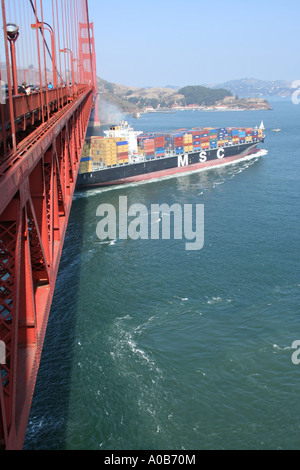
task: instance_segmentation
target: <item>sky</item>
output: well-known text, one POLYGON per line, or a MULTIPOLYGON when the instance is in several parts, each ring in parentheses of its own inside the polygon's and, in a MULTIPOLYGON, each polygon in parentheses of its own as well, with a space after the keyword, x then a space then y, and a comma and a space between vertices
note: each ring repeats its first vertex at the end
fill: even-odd
POLYGON ((96 52, 97 56, 97 75, 111 82, 136 87, 173 85, 178 86, 209 84, 219 84, 229 80, 245 78, 255 78, 263 80, 285 80, 292 81, 300 79, 300 35, 299 30, 300 0, 254 0, 250 1, 220 0, 88 0, 90 21, 94 23, 96 52))

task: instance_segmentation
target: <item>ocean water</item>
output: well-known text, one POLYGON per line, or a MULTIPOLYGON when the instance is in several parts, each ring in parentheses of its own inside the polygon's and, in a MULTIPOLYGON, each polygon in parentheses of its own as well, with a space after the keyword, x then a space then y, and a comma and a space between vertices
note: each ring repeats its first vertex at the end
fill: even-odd
POLYGON ((300 240, 300 107, 289 102, 276 102, 272 111, 222 112, 178 112, 174 114, 149 114, 131 122, 136 129, 147 131, 202 126, 255 126, 264 121, 267 137, 263 146, 269 152, 266 156, 217 169, 114 189, 96 189, 76 192, 74 200, 58 277, 24 447, 30 449, 163 450, 240 449, 300 449, 299 365, 292 361, 292 342, 299 340, 300 270, 299 256, 300 240), (204 204, 204 244, 201 250, 185 250, 185 240, 119 240, 104 242, 96 237, 97 207, 107 202, 118 209, 119 196, 128 196, 128 205, 142 203, 148 208, 155 203, 204 204), (273 127, 281 127, 281 133, 272 132, 273 127))

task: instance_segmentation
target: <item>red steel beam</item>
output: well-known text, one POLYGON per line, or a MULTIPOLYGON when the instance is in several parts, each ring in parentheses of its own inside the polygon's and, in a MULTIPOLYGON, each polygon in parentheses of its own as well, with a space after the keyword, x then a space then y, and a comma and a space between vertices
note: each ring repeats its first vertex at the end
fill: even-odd
POLYGON ((22 448, 26 430, 42 349, 56 279, 80 163, 82 148, 93 102, 93 87, 86 87, 77 98, 59 111, 28 138, 24 140, 16 153, 10 159, 10 163, 2 173, 0 169, 0 345, 5 346, 5 361, 0 364, 0 448, 9 450, 22 448))

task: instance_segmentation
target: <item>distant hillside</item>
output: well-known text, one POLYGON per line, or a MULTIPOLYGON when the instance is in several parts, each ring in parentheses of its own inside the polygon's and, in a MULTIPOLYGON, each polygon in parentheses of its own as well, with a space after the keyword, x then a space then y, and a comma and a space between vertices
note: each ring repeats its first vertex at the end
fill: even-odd
POLYGON ((180 89, 177 93, 184 95, 186 105, 196 104, 202 106, 211 106, 224 99, 225 97, 232 96, 231 92, 225 89, 213 89, 202 86, 187 86, 180 89))
POLYGON ((231 92, 227 90, 217 90, 202 86, 187 86, 179 90, 174 87, 153 87, 147 88, 129 87, 119 84, 113 84, 98 77, 98 91, 100 94, 100 99, 102 103, 108 102, 119 107, 124 112, 130 113, 140 111, 146 108, 170 108, 173 106, 186 106, 191 104, 206 105, 212 105, 221 100, 227 96, 232 96, 231 92))
POLYGON ((162 110, 167 110, 173 108, 185 108, 193 105, 205 108, 210 108, 215 107, 221 109, 270 109, 269 103, 261 98, 251 98, 243 99, 233 96, 232 91, 223 87, 219 88, 200 86, 188 86, 178 89, 175 87, 151 87, 147 88, 131 87, 126 86, 109 82, 101 78, 98 78, 98 89, 100 100, 100 118, 101 122, 113 122, 121 120, 125 114, 134 114, 138 112, 142 112, 162 110))
POLYGON ((276 80, 277 81, 268 81, 260 80, 252 78, 244 78, 246 79, 233 80, 220 84, 212 85, 212 88, 225 88, 231 91, 232 95, 238 95, 239 98, 244 98, 277 97, 287 97, 291 96, 294 90, 291 86, 292 82, 276 80))

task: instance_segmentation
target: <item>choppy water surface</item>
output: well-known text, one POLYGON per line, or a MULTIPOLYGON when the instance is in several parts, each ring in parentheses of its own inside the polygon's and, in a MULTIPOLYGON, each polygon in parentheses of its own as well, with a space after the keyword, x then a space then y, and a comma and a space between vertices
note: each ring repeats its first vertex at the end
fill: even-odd
POLYGON ((269 152, 265 157, 199 173, 115 189, 76 192, 61 262, 25 444, 26 449, 102 449, 106 450, 157 449, 300 449, 299 366, 292 363, 292 341, 299 339, 299 298, 300 288, 299 247, 300 107, 289 103, 273 103, 274 111, 213 113, 185 112, 167 115, 146 115, 131 124, 145 131, 200 126, 258 125, 264 120, 267 136, 264 146, 269 152), (154 203, 205 204, 204 247, 198 251, 186 251, 184 240, 118 240, 103 243, 96 237, 96 209, 100 204, 109 203, 118 208, 119 196, 127 196, 129 205, 142 202, 148 209, 154 203), (271 132, 275 124, 283 130, 279 133, 271 132))

